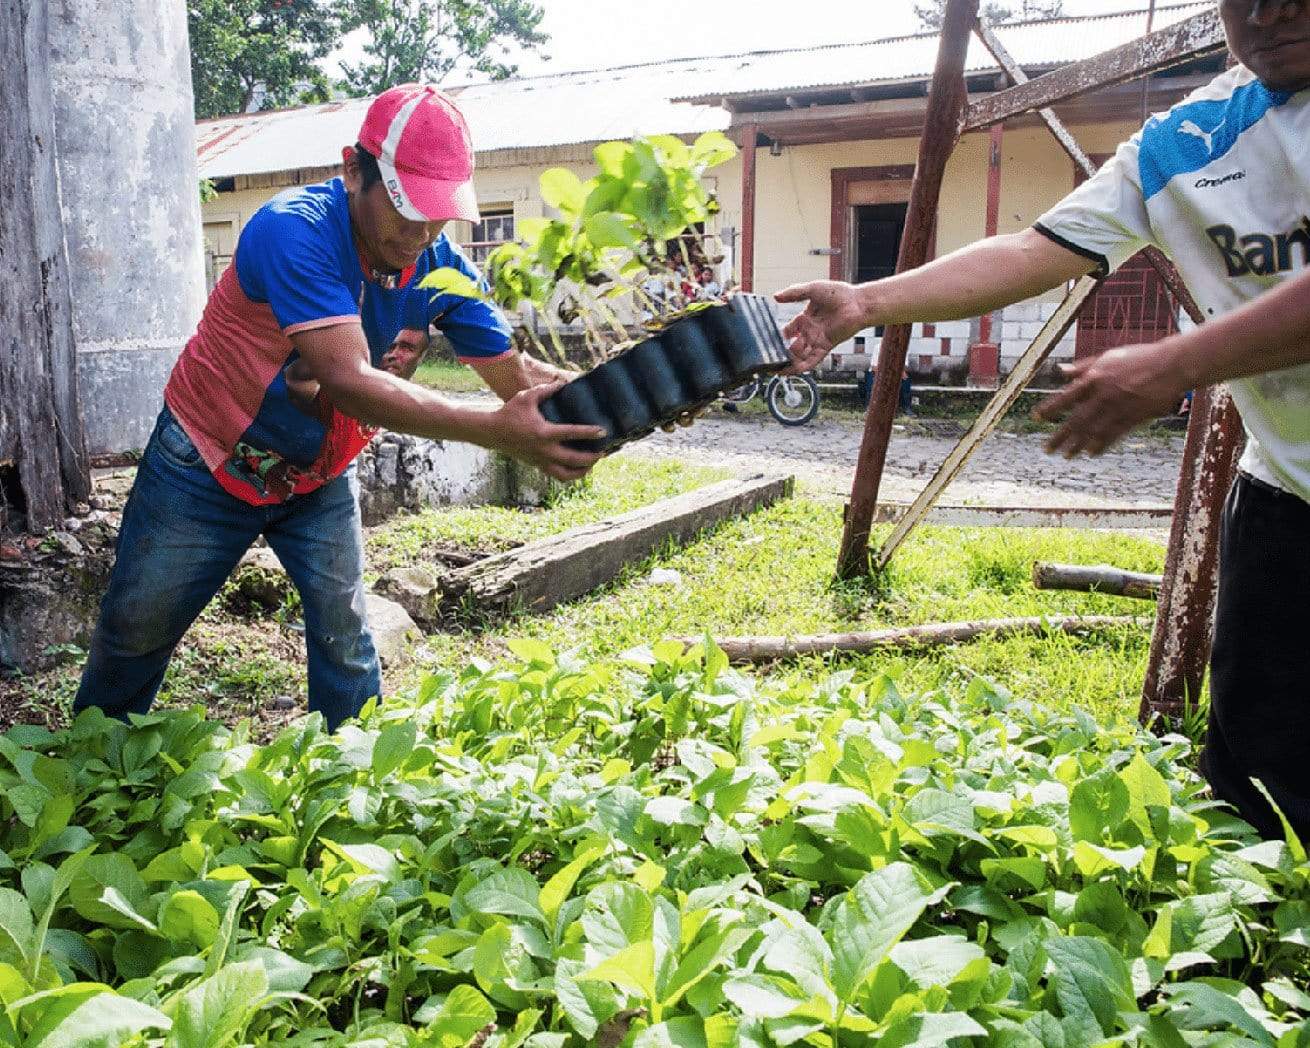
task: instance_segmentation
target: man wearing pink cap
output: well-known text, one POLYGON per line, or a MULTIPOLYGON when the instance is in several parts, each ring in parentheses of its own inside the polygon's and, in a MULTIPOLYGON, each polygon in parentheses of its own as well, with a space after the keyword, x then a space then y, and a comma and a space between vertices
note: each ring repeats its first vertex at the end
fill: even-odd
POLYGON ((253 215, 165 389, 165 406, 143 455, 119 534, 118 556, 74 706, 95 705, 118 717, 149 710, 176 644, 258 536, 268 539, 303 598, 310 704, 334 728, 381 690, 378 660, 364 615, 363 544, 353 460, 379 427, 436 439, 468 442, 506 452, 566 481, 582 477, 597 459, 563 444, 600 435, 593 427, 551 425, 542 418, 538 404, 565 380, 565 373, 514 351, 505 319, 489 303, 420 289, 425 274, 451 266, 478 280, 478 273, 441 231, 447 220, 477 221, 470 133, 455 103, 430 86, 406 85, 383 92, 368 109, 357 145, 343 150, 343 177, 282 193, 253 215), (504 401, 499 407, 451 402, 396 375, 394 344, 425 335, 435 326, 504 401))

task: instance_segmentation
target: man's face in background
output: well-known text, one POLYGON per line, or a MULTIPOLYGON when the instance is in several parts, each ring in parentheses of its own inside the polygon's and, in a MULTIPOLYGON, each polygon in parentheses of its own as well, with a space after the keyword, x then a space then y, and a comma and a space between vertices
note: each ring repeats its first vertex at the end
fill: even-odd
POLYGON ((380 368, 404 380, 412 378, 428 349, 430 344, 430 338, 426 331, 415 329, 402 329, 398 334, 381 361, 380 368))
POLYGON ((1297 91, 1310 87, 1310 0, 1220 0, 1220 10, 1230 48, 1239 61, 1249 69, 1270 89, 1278 91, 1297 91))

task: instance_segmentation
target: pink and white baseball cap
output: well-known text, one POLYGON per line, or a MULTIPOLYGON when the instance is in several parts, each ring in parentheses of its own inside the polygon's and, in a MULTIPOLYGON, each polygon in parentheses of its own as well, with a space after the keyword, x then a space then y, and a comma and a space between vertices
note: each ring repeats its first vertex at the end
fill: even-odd
POLYGON ((438 221, 456 219, 475 222, 480 219, 472 180, 474 168, 473 148, 466 121, 452 99, 429 85, 407 84, 388 89, 377 97, 369 107, 359 135, 359 144, 377 158, 384 186, 399 214, 412 221, 438 221))

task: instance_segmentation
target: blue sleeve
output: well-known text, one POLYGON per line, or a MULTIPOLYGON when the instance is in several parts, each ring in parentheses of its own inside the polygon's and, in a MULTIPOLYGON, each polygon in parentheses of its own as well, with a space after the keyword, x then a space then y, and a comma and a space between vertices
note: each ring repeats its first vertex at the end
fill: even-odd
MULTIPOLYGON (((457 357, 462 360, 495 358, 509 351, 512 346, 510 326, 501 311, 493 303, 452 295, 437 295, 430 304, 430 320, 450 341, 457 357)), ((488 287, 475 266, 458 250, 442 238, 435 250, 437 267, 456 268, 478 282, 485 291, 488 287)))
POLYGON ((237 277, 245 294, 254 302, 268 304, 285 335, 359 316, 358 306, 342 275, 342 268, 333 248, 330 228, 298 212, 279 209, 275 203, 261 208, 242 230, 236 252, 237 277))

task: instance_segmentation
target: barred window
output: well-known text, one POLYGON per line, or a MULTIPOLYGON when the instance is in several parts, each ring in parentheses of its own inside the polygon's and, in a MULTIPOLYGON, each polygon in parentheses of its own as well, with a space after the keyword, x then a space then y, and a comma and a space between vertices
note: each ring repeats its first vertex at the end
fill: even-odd
POLYGON ((481 221, 473 224, 471 238, 465 245, 465 249, 471 260, 480 267, 484 266, 489 255, 498 245, 514 240, 514 217, 512 209, 483 212, 481 221))

